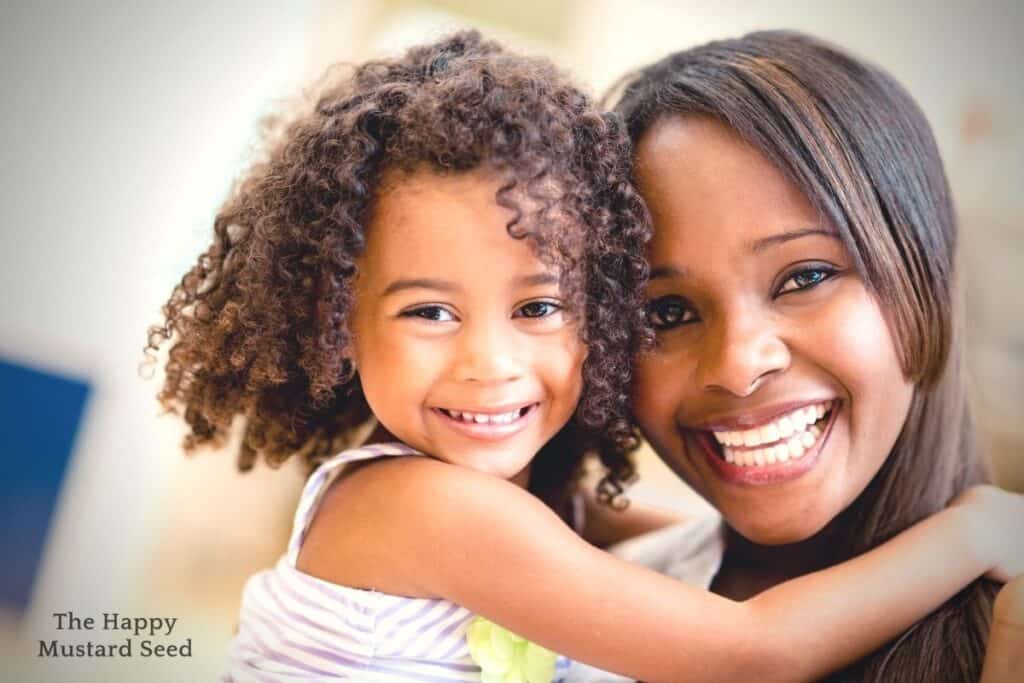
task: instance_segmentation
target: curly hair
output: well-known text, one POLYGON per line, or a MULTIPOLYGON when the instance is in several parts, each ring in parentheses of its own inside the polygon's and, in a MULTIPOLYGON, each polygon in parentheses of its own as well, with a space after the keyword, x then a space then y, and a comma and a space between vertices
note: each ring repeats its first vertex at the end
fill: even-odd
POLYGON ((248 471, 260 456, 273 467, 295 454, 313 466, 352 442, 355 430, 372 416, 360 390, 358 374, 342 352, 352 342, 349 326, 357 261, 365 247, 368 220, 384 171, 426 168, 442 173, 460 173, 483 167, 504 179, 495 201, 516 213, 506 228, 511 238, 529 239, 541 261, 556 266, 570 311, 581 317, 580 333, 588 352, 583 368, 584 389, 573 420, 536 456, 530 489, 559 509, 586 452, 597 451, 608 472, 597 489, 599 499, 611 503, 634 472, 628 456, 638 441, 627 412, 634 351, 650 342, 642 314, 642 290, 648 276, 644 252, 650 233, 649 214, 630 182, 630 141, 617 115, 603 112, 546 60, 514 55, 470 30, 407 51, 401 58, 366 62, 323 88, 313 107, 266 140, 264 157, 249 168, 215 217, 212 243, 176 286, 163 309, 164 324, 150 328, 145 352, 151 364, 160 345, 171 339, 159 401, 167 411, 182 414, 190 429, 182 444, 187 453, 202 445, 221 446, 236 415, 244 416, 245 427, 238 457, 239 469, 248 471))

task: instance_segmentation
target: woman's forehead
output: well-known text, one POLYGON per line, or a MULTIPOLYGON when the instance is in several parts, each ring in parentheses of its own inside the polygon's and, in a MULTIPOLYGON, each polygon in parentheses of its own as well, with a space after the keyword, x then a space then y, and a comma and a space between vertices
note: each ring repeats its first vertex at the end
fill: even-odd
POLYGON ((796 186, 763 155, 726 126, 713 119, 670 117, 655 125, 638 145, 637 178, 640 191, 651 209, 655 230, 652 250, 656 253, 681 240, 708 242, 709 246, 753 246, 779 233, 823 227, 819 213, 796 186))

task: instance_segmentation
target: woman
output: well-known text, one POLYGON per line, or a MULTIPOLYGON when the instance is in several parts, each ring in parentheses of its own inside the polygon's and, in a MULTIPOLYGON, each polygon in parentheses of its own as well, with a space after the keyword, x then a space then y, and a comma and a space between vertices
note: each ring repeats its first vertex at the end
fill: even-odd
MULTIPOLYGON (((660 457, 724 515, 725 551, 710 587, 739 600, 789 578, 840 562, 875 546, 942 507, 960 490, 988 478, 966 402, 955 270, 956 225, 939 153, 927 122, 909 95, 888 75, 812 38, 773 31, 678 52, 630 77, 618 107, 636 144, 636 178, 655 220, 647 311, 658 341, 639 363, 635 408, 638 424, 660 457), (794 432, 812 432, 804 448, 794 432)), ((979 678, 997 584, 980 579, 894 642, 835 676, 836 680, 965 681, 979 678)), ((1014 634, 999 630, 990 666, 1009 666, 1014 634)))

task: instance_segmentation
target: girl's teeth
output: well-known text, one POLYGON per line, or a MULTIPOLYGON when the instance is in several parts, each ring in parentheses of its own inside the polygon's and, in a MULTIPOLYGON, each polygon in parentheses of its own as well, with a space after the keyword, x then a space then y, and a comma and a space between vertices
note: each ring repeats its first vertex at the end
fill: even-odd
POLYGON ((503 414, 486 414, 452 410, 446 410, 445 412, 454 419, 464 422, 476 424, 490 424, 503 425, 511 423, 520 417, 520 410, 511 411, 503 414))

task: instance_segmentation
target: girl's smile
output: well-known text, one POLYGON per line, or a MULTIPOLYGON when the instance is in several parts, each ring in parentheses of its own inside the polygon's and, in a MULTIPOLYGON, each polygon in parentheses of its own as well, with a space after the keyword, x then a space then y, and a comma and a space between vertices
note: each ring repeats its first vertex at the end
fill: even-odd
POLYGON ((496 441, 504 439, 527 427, 531 418, 540 404, 535 402, 524 405, 516 404, 511 408, 485 408, 470 410, 455 410, 437 407, 433 410, 448 426, 471 438, 496 441))

